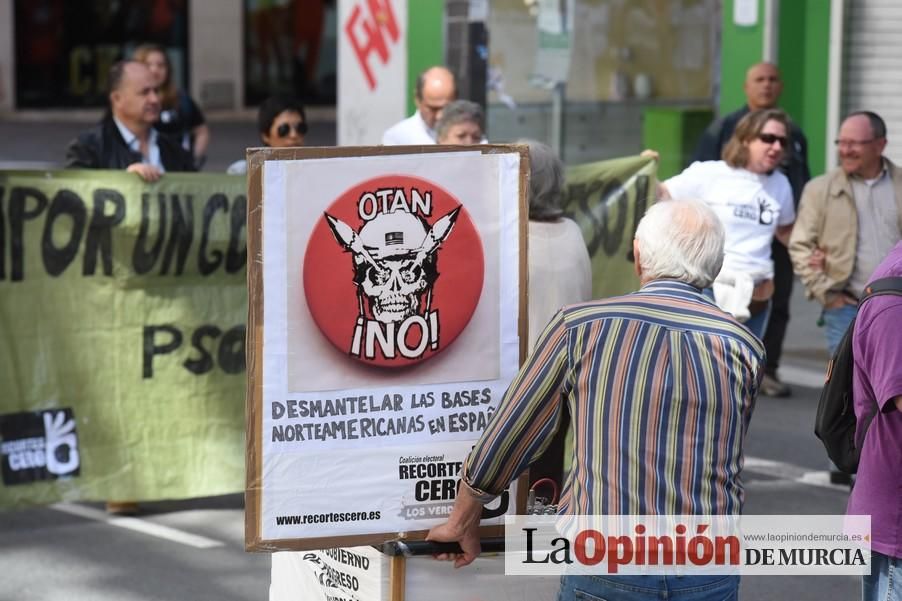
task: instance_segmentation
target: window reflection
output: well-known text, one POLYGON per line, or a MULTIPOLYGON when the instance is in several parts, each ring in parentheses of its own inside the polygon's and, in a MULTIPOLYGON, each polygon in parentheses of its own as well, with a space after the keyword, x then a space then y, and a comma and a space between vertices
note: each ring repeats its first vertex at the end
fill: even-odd
POLYGON ((336 66, 337 62, 336 27, 336 0, 245 0, 245 97, 248 105, 258 105, 264 98, 277 93, 286 93, 298 97, 306 104, 334 104, 336 95, 336 66))
POLYGON ((106 105, 107 76, 110 66, 117 60, 129 54, 136 44, 148 42, 158 43, 167 48, 176 80, 184 87, 187 83, 187 0, 131 0, 127 2, 111 2, 107 0, 87 0, 76 2, 61 0, 14 0, 16 72, 16 103, 19 108, 94 107, 106 105))
POLYGON ((528 137, 550 142, 555 73, 564 84, 563 139, 565 160, 570 164, 640 152, 643 108, 651 106, 685 106, 712 105, 714 96, 720 3, 716 0, 551 0, 492 0, 488 24, 490 35, 489 72, 489 130, 493 139, 501 140, 528 137))

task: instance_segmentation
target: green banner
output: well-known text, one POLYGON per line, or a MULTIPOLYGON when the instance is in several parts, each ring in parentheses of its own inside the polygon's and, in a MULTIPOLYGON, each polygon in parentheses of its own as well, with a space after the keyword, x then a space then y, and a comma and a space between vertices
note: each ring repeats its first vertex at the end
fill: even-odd
MULTIPOLYGON (((246 287, 246 181, 244 177, 168 174, 156 184, 144 184, 134 175, 116 171, 61 171, 57 172, 0 172, 0 487, 0 508, 78 500, 157 500, 234 493, 244 490, 244 430, 246 287)), ((655 162, 634 156, 568 168, 565 210, 580 225, 592 259, 595 298, 625 293, 637 288, 630 247, 637 222, 654 198, 655 162)))
POLYGON ((0 507, 50 503, 62 500, 155 500, 239 492, 244 488, 244 418, 246 290, 246 181, 243 177, 169 174, 149 186, 130 173, 106 171, 62 171, 58 172, 0 172, 0 474, 0 507))
POLYGON ((638 279, 634 273, 632 243, 638 222, 649 206, 654 202, 656 183, 656 162, 650 158, 627 157, 574 166, 567 169, 564 207, 566 214, 580 226, 590 255, 593 274, 593 298, 603 298, 627 293, 638 289, 638 279))

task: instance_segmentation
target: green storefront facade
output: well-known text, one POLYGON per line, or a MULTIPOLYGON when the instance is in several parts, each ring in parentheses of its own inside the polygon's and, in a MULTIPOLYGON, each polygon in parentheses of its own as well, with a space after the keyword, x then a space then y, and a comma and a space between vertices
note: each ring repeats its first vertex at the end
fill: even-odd
MULTIPOLYGON (((636 140, 613 148, 598 142, 599 158, 606 158, 619 150, 623 156, 645 148, 655 148, 663 154, 659 172, 666 177, 686 167, 702 129, 715 117, 735 110, 745 103, 743 84, 747 67, 764 60, 776 63, 782 72, 784 84, 780 105, 804 131, 808 139, 808 157, 812 175, 820 174, 830 167, 833 137, 839 120, 838 81, 831 87, 831 60, 831 10, 835 27, 837 9, 842 13, 843 0, 712 0, 709 4, 720 17, 711 27, 717 39, 713 57, 710 61, 710 84, 705 97, 679 98, 653 97, 641 100, 636 97, 613 99, 601 96, 579 106, 577 101, 564 105, 565 122, 569 111, 585 111, 585 104, 599 105, 594 114, 600 119, 610 118, 612 123, 602 123, 602 131, 618 127, 614 114, 629 104, 640 105, 641 121, 635 122, 636 140), (756 3, 754 24, 737 24, 736 10, 750 10, 749 2, 756 3)), ((416 0, 409 4, 409 77, 411 86, 416 75, 423 67, 440 61, 446 56, 443 35, 447 36, 448 0, 416 0)), ((489 138, 494 141, 514 138, 517 127, 505 127, 504 120, 513 121, 525 134, 548 140, 549 127, 529 129, 531 116, 518 113, 515 121, 504 116, 512 111, 499 110, 498 96, 490 93, 488 112, 489 138)), ((508 42, 503 37, 509 30, 499 27, 499 14, 510 3, 505 0, 492 0, 488 3, 489 55, 490 70, 498 61, 501 50, 508 42)), ((574 0, 577 18, 607 10, 604 0, 574 0)), ((676 11, 676 0, 671 3, 639 0, 636 4, 639 10, 646 4, 660 9, 661 14, 676 11)), ((547 118, 551 104, 550 95, 544 108, 539 101, 542 118, 547 118)), ((567 163, 580 162, 572 153, 564 157, 567 163)), ((832 79, 842 78, 837 69, 832 79)), ((676 28, 673 35, 686 35, 676 28)))

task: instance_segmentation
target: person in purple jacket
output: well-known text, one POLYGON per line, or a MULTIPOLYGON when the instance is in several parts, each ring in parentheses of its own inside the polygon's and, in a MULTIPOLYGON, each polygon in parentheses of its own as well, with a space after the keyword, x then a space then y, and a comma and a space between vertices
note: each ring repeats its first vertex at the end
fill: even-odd
MULTIPOLYGON (((849 515, 871 515, 871 573, 862 577, 862 601, 902 601, 902 339, 898 326, 902 319, 902 296, 882 295, 871 299, 862 305, 857 317, 853 337, 854 368, 853 373, 853 393, 856 415, 861 425, 863 414, 874 414, 863 443, 856 480, 847 509, 849 515)), ((902 276, 902 242, 898 242, 869 279, 902 276)))

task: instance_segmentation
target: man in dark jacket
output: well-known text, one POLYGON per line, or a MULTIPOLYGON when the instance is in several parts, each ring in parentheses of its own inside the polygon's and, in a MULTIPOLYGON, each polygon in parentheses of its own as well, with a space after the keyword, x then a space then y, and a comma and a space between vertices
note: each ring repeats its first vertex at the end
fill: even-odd
MULTIPOLYGON (((124 169, 149 182, 157 181, 165 171, 195 171, 192 155, 182 147, 178 141, 156 131, 152 126, 158 118, 161 108, 160 99, 148 69, 144 64, 136 61, 120 61, 111 68, 110 77, 109 110, 98 125, 80 134, 69 145, 66 155, 66 165, 70 168, 111 169, 124 169)), ((137 502, 130 501, 108 501, 106 506, 109 514, 132 515, 138 512, 137 502)))
POLYGON ((69 144, 66 155, 66 166, 72 168, 123 169, 137 174, 146 181, 157 181, 165 171, 195 171, 192 157, 178 142, 156 131, 152 126, 158 118, 161 108, 160 99, 148 68, 142 63, 135 61, 122 61, 115 64, 110 71, 109 110, 98 125, 82 133, 69 144))
MULTIPOLYGON (((697 161, 720 160, 723 149, 732 136, 737 123, 750 111, 776 107, 783 85, 776 65, 768 63, 758 63, 748 69, 744 86, 747 104, 739 109, 714 121, 703 134, 692 160, 697 161)), ((778 380, 777 371, 789 317, 789 307, 793 282, 793 272, 787 249, 782 243, 774 239, 772 246, 772 255, 774 263, 774 291, 770 318, 763 340, 767 355, 767 363, 761 390, 763 394, 782 397, 791 395, 790 388, 778 380)), ((810 178, 807 156, 807 141, 801 129, 793 122, 790 134, 791 142, 780 168, 791 184, 796 211, 804 187, 810 178)))

